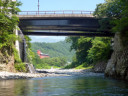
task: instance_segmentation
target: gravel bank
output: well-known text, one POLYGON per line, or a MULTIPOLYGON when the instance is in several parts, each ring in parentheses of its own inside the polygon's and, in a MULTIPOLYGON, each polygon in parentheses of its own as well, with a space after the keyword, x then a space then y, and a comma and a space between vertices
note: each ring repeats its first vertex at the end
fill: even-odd
POLYGON ((49 73, 62 74, 74 75, 79 74, 84 74, 88 72, 92 72, 92 69, 85 69, 87 70, 83 69, 36 69, 37 72, 42 73, 49 73))
POLYGON ((45 77, 60 76, 67 76, 76 75, 80 75, 93 71, 90 69, 85 70, 81 69, 37 69, 36 71, 39 73, 21 73, 17 72, 19 73, 6 72, 4 71, 0 72, 0 80, 17 79, 25 79, 34 78, 45 77))
POLYGON ((34 78, 45 77, 58 76, 69 76, 65 74, 61 74, 49 73, 33 73, 35 74, 29 73, 19 73, 5 72, 0 72, 0 80, 4 80, 15 79, 25 79, 34 78))

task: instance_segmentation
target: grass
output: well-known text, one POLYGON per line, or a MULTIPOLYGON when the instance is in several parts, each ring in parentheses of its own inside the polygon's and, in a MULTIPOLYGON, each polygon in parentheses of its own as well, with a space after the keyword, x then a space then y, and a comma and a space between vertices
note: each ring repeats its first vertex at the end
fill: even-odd
POLYGON ((86 67, 81 64, 82 65, 80 65, 74 68, 77 69, 90 69, 94 67, 92 66, 90 66, 86 67))
POLYGON ((47 65, 43 66, 38 66, 37 64, 36 69, 49 69, 54 68, 52 69, 60 68, 62 67, 55 66, 51 66, 47 65))
POLYGON ((80 65, 75 66, 74 64, 71 64, 64 67, 64 69, 73 69, 71 68, 78 69, 89 69, 93 68, 93 65, 88 65, 86 62, 80 65))

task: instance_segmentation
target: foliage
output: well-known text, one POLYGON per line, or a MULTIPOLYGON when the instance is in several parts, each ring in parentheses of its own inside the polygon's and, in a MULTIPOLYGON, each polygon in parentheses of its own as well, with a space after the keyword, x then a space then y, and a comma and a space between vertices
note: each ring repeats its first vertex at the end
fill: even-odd
POLYGON ((14 66, 17 71, 22 72, 26 72, 26 65, 23 63, 15 63, 15 65, 14 66))
POLYGON ((104 26, 108 26, 108 24, 111 28, 110 29, 114 32, 120 32, 121 37, 122 41, 122 42, 124 46, 128 44, 128 22, 125 21, 128 21, 128 0, 105 0, 105 3, 99 4, 98 4, 96 9, 94 13, 95 16, 99 18, 103 18, 101 20, 103 23, 102 22, 102 27, 104 26), (107 22, 109 23, 104 23, 103 19, 104 21, 104 18, 107 18, 106 21, 107 22), (124 38, 125 37, 127 38, 124 38))
POLYGON ((68 42, 72 42, 72 46, 71 49, 73 49, 74 48, 76 52, 76 53, 73 58, 73 62, 69 65, 68 65, 64 68, 83 68, 89 66, 93 63, 93 64, 99 61, 106 60, 108 60, 110 56, 111 52, 111 48, 110 44, 111 38, 95 37, 96 38, 82 37, 77 38, 75 37, 68 37, 67 40, 68 38, 68 42))
POLYGON ((35 55, 35 58, 33 59, 33 63, 35 67, 39 69, 46 68, 50 69, 52 67, 56 66, 57 67, 61 67, 66 66, 64 65, 68 62, 67 61, 65 57, 58 57, 48 58, 40 59, 39 56, 35 55))
POLYGON ((74 50, 72 49, 77 50, 77 46, 78 40, 80 37, 67 37, 66 40, 67 43, 71 43, 71 44, 70 50, 74 50))
POLYGON ((88 52, 87 52, 91 46, 92 46, 91 41, 92 38, 86 37, 69 37, 67 38, 67 42, 68 42, 72 43, 71 48, 72 51, 74 49, 76 51, 76 55, 73 57, 73 61, 71 65, 68 65, 73 68, 78 66, 83 63, 87 61, 86 57, 87 57, 88 52))
POLYGON ((111 50, 111 46, 110 45, 111 41, 110 43, 111 39, 112 38, 105 37, 107 38, 103 37, 105 38, 98 37, 95 37, 92 41, 92 46, 88 51, 88 57, 87 55, 88 61, 92 61, 94 63, 99 62, 97 61, 108 60, 109 59, 111 52, 110 54, 111 50))
POLYGON ((24 36, 26 41, 27 47, 30 48, 31 48, 31 41, 30 43, 31 39, 29 36, 24 36))
POLYGON ((16 30, 16 26, 18 23, 18 17, 13 13, 19 11, 17 7, 16 6, 20 5, 20 2, 9 2, 9 0, 0 0, 0 8, 1 6, 0 13, 0 48, 1 52, 4 52, 2 51, 6 49, 9 51, 7 52, 13 53, 12 47, 13 49, 14 45, 14 42, 17 38, 15 34, 14 33, 15 28, 16 30))
POLYGON ((75 68, 76 69, 92 69, 94 67, 92 66, 86 66, 86 63, 84 63, 80 65, 75 68))
POLYGON ((26 50, 27 56, 27 62, 32 63, 32 59, 34 59, 35 55, 31 48, 31 38, 28 36, 24 36, 26 41, 27 46, 26 50))
POLYGON ((19 19, 18 18, 16 15, 17 12, 20 11, 19 8, 16 8, 21 5, 21 2, 10 2, 10 0, 0 0, 0 50, 4 56, 8 57, 9 56, 13 56, 14 54, 15 64, 15 68, 19 71, 25 71, 25 66, 21 61, 18 55, 18 52, 16 50, 14 44, 16 43, 14 43, 18 38, 15 34, 15 30, 17 29, 16 27, 18 24, 19 19))
POLYGON ((69 61, 71 62, 73 60, 71 60, 73 55, 74 55, 75 52, 73 51, 70 52, 69 50, 70 50, 71 43, 67 43, 64 41, 59 41, 61 42, 51 43, 43 43, 45 42, 39 43, 40 42, 36 43, 38 42, 32 43, 32 51, 36 54, 37 54, 37 50, 41 50, 42 53, 49 54, 50 56, 50 58, 57 57, 64 57, 69 61))
POLYGON ((13 49, 14 56, 15 64, 14 66, 17 71, 22 72, 26 72, 27 70, 26 69, 26 65, 23 63, 22 62, 20 58, 19 57, 17 50, 14 48, 13 49))

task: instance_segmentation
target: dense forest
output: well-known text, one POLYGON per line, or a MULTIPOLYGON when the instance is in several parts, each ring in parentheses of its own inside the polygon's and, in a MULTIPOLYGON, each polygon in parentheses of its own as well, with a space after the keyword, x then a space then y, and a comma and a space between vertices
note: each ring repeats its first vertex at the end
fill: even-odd
POLYGON ((73 49, 77 52, 76 53, 73 58, 73 63, 72 61, 71 65, 66 66, 66 68, 82 68, 90 66, 94 66, 97 62, 103 61, 107 61, 110 57, 111 53, 111 48, 110 41, 111 43, 111 38, 107 37, 97 37, 89 38, 91 37, 86 37, 80 36, 82 37, 69 37, 65 40, 67 40, 67 42, 71 42, 72 43, 71 48, 72 51, 73 49))
POLYGON ((51 68, 51 66, 61 67, 66 68, 85 68, 89 66, 94 66, 97 62, 102 61, 106 61, 110 58, 111 52, 111 38, 109 37, 93 37, 93 38, 81 36, 82 37, 77 36, 79 37, 67 37, 65 41, 61 41, 56 43, 43 43, 45 42, 40 43, 38 42, 32 43, 32 51, 33 51, 35 55, 33 59, 33 63, 36 67, 37 68, 51 68), (43 52, 41 53, 49 54, 50 56, 50 58, 40 59, 38 55, 37 54, 37 50, 41 50, 43 52), (71 64, 67 64, 67 61, 72 61, 71 64))
POLYGON ((43 43, 38 42, 32 43, 32 48, 31 46, 33 53, 34 51, 34 55, 35 55, 33 59, 33 63, 36 67, 37 68, 51 68, 51 66, 58 67, 62 67, 67 64, 67 63, 72 61, 72 58, 75 53, 75 51, 74 50, 70 51, 70 49, 71 43, 66 43, 66 41, 59 41, 61 42, 51 43, 47 43, 41 42, 43 43), (49 54, 50 58, 40 59, 38 55, 37 54, 37 50, 40 50, 42 53, 49 54))
POLYGON ((127 44, 126 42, 128 41, 128 22, 125 21, 128 21, 128 0, 105 0, 105 3, 98 4, 93 15, 98 18, 102 20, 99 21, 102 26, 101 29, 108 28, 113 32, 115 33, 119 33, 120 35, 120 39, 121 37, 122 41, 124 47, 128 45, 127 44), (124 38, 125 37, 127 38, 124 38))
POLYGON ((41 42, 43 43, 38 42, 32 43, 32 51, 35 53, 37 53, 37 50, 40 50, 42 53, 49 54, 50 58, 57 57, 65 57, 70 63, 72 60, 72 58, 75 52, 74 50, 70 51, 70 49, 71 43, 66 43, 66 41, 61 41, 59 42, 53 43, 49 43, 41 42))

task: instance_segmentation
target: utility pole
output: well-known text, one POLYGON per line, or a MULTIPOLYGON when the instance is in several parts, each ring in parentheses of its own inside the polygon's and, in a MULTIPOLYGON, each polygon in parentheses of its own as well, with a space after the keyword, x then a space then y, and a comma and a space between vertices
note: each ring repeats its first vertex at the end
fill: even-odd
POLYGON ((39 14, 39 9, 40 5, 39 4, 39 0, 38 1, 38 16, 39 14))

